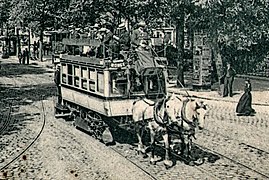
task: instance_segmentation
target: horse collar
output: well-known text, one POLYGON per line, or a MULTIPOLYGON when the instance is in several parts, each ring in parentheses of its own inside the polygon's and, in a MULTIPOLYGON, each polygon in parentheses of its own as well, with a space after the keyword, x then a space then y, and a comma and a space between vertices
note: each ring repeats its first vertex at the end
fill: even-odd
MULTIPOLYGON (((191 100, 188 99, 184 101, 183 100, 183 105, 181 113, 182 119, 188 124, 194 127, 194 125, 192 121, 187 119, 186 114, 186 109, 187 103, 191 100)), ((194 120, 196 117, 193 117, 194 120)))

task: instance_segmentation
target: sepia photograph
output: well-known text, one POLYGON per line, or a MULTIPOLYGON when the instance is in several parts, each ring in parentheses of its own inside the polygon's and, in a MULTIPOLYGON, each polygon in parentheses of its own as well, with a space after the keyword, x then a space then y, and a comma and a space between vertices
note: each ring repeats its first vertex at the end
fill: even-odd
POLYGON ((264 180, 269 179, 269 14, 269 0, 56 0, 0 0, 0 180, 199 180, 264 180))

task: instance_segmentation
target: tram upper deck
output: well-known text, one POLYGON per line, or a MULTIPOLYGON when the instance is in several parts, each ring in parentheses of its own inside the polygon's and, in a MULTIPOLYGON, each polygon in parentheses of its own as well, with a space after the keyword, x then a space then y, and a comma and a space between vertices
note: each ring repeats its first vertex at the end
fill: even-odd
MULTIPOLYGON (((60 58, 61 70, 61 85, 64 87, 78 90, 85 93, 88 93, 94 96, 101 98, 111 99, 112 98, 137 98, 137 96, 145 96, 152 99, 157 98, 163 97, 166 92, 166 83, 165 79, 164 70, 162 66, 145 68, 143 72, 140 77, 140 87, 137 86, 133 75, 134 73, 132 66, 126 65, 126 59, 113 59, 113 61, 111 57, 104 58, 90 57, 84 57, 76 55, 61 54, 60 58)), ((103 44, 95 40, 85 40, 85 39, 81 41, 79 40, 64 40, 63 43, 70 45, 82 46, 86 44, 90 44, 92 46, 99 46, 103 44)))

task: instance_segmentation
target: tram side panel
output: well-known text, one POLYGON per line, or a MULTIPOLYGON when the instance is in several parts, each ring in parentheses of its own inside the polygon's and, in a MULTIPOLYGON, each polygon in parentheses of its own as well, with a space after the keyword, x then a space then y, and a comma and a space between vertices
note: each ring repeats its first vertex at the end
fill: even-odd
POLYGON ((132 107, 134 100, 135 99, 130 99, 114 98, 96 97, 93 95, 88 94, 84 92, 79 92, 79 91, 62 86, 62 96, 64 101, 70 102, 85 108, 89 110, 94 111, 101 114, 109 117, 114 116, 127 116, 132 115, 132 107))

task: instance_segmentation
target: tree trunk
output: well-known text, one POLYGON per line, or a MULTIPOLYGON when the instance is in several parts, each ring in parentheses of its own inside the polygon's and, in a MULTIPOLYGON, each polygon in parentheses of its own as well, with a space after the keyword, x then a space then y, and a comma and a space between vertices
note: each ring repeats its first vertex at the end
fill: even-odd
POLYGON ((183 88, 185 86, 184 79, 183 65, 184 57, 183 58, 184 50, 184 10, 183 12, 177 20, 176 25, 176 37, 177 55, 177 87, 181 87, 183 88))
POLYGON ((28 29, 28 40, 29 38, 28 45, 28 50, 29 52, 28 53, 30 58, 31 56, 30 57, 31 53, 31 31, 32 30, 28 29))
POLYGON ((19 28, 16 28, 17 40, 17 56, 19 56, 19 54, 21 51, 21 45, 20 41, 19 28))
POLYGON ((40 34, 39 48, 39 54, 40 60, 42 63, 43 59, 43 29, 41 29, 40 34))

